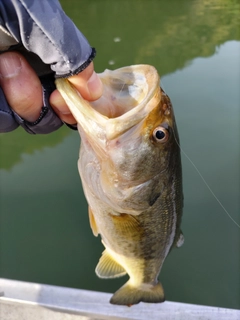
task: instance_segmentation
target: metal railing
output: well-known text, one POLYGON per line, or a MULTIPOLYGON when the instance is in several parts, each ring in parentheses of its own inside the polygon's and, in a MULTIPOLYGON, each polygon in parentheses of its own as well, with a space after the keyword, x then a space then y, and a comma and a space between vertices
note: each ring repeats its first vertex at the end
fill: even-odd
POLYGON ((240 310, 229 309, 187 304, 167 301, 161 304, 142 303, 130 307, 110 305, 109 300, 112 294, 83 290, 41 284, 31 283, 0 278, 0 319, 3 320, 82 320, 128 320, 132 319, 147 320, 205 320, 240 320, 240 310))

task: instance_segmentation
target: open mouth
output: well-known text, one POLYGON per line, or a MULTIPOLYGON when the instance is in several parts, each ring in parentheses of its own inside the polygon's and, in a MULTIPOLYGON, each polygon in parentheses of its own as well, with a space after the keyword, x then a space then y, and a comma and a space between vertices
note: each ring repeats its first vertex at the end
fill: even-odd
POLYGON ((104 138, 110 140, 125 132, 145 118, 148 113, 152 110, 155 105, 155 100, 154 98, 159 87, 159 77, 155 68, 148 65, 135 65, 118 69, 113 71, 107 70, 100 74, 100 78, 103 83, 104 91, 101 98, 94 102, 89 102, 83 99, 73 86, 65 79, 56 79, 56 85, 77 121, 83 128, 87 132, 93 130, 97 134, 99 138, 104 138))
POLYGON ((99 76, 103 84, 104 91, 102 97, 96 101, 91 102, 92 107, 100 113, 104 115, 109 118, 116 118, 121 116, 143 103, 147 96, 148 92, 148 84, 145 77, 140 73, 129 72, 129 71, 118 74, 108 70, 106 70, 102 73, 99 76))

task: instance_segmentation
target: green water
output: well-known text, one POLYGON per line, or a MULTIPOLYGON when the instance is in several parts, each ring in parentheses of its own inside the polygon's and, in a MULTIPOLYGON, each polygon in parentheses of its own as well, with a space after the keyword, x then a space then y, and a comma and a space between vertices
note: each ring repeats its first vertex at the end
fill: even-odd
MULTIPOLYGON (((238 0, 164 1, 158 0, 96 0, 60 1, 68 14, 72 18, 98 52, 94 67, 99 72, 107 68, 111 69, 138 63, 146 63, 154 65, 161 75, 162 85, 172 99, 175 111, 183 150, 192 160, 220 201, 236 222, 240 225, 240 174, 239 169, 240 153, 240 4, 238 0)), ((119 288, 127 278, 115 280, 101 280, 96 277, 94 270, 103 249, 99 239, 93 236, 89 226, 86 201, 83 195, 76 165, 79 147, 79 133, 63 128, 47 136, 32 136, 19 129, 14 132, 0 135, 0 229, 0 277, 72 287, 111 292, 119 288)), ((185 236, 185 245, 180 249, 173 250, 165 262, 160 278, 168 300, 233 308, 240 308, 240 230, 227 215, 201 179, 187 158, 182 153, 185 203, 182 228, 185 236)))

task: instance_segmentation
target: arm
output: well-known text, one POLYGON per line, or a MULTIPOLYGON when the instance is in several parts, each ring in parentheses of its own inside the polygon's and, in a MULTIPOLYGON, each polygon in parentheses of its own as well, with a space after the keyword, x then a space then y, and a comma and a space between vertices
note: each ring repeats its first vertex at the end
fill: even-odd
POLYGON ((5 115, 5 120, 0 119, 0 131, 7 131, 1 123, 8 124, 9 131, 13 129, 19 124, 23 126, 28 132, 35 133, 47 133, 55 130, 62 125, 62 121, 57 117, 49 105, 49 97, 54 88, 55 90, 53 73, 57 77, 67 77, 79 73, 89 66, 95 55, 95 50, 91 48, 86 39, 62 10, 58 1, 54 0, 49 1, 45 0, 38 1, 20 0, 2 0, 0 3, 0 18, 1 28, 0 32, 7 34, 5 43, 0 42, 0 48, 4 51, 9 50, 13 50, 21 52, 39 76, 43 87, 43 104, 42 113, 38 119, 32 123, 26 121, 15 113, 8 107, 3 95, 3 91, 0 91, 0 103, 1 113, 5 115), (9 119, 7 122, 6 117, 9 119))

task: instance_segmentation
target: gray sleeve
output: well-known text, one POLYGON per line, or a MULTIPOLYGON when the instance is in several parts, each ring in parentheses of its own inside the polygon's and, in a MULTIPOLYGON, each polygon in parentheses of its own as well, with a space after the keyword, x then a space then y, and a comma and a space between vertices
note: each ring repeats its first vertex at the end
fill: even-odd
POLYGON ((91 47, 86 39, 64 12, 57 0, 43 0, 39 1, 29 0, 0 0, 0 11, 2 19, 7 30, 19 44, 22 44, 25 49, 35 54, 56 73, 56 77, 67 77, 71 75, 79 73, 87 67, 93 59, 95 55, 95 50, 91 47))
POLYGON ((82 71, 91 63, 95 56, 95 49, 91 47, 86 39, 69 18, 65 14, 57 0, 43 0, 39 1, 29 0, 0 0, 0 27, 4 30, 6 34, 12 38, 11 46, 7 47, 0 43, 0 51, 15 50, 20 52, 24 55, 40 77, 45 79, 42 83, 43 87, 44 104, 40 118, 34 123, 29 123, 10 110, 4 98, 3 91, 0 92, 0 132, 6 132, 14 129, 20 124, 28 133, 48 133, 54 131, 62 125, 62 121, 56 115, 49 105, 48 98, 51 92, 55 89, 54 84, 54 77, 67 77, 82 71))

